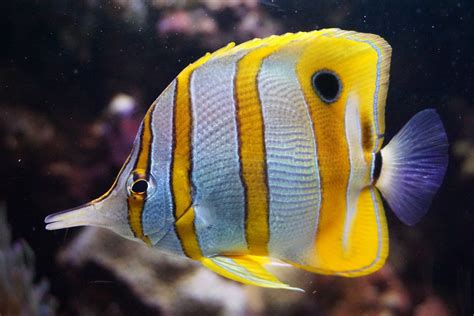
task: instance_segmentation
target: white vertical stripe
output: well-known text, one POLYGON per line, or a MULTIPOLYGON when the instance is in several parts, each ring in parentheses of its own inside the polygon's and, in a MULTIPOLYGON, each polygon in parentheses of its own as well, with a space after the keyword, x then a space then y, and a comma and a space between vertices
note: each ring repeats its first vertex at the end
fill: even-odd
POLYGON ((269 211, 270 238, 269 245, 270 256, 292 261, 301 264, 308 264, 313 255, 314 243, 318 223, 321 200, 321 192, 316 143, 310 113, 296 75, 296 63, 298 56, 287 49, 283 49, 271 55, 264 60, 258 76, 258 87, 262 106, 265 128, 265 141, 270 200, 269 211))
POLYGON ((358 96, 352 93, 348 97, 346 102, 345 117, 345 128, 347 143, 348 143, 350 164, 350 173, 346 193, 346 214, 343 237, 343 247, 346 251, 349 246, 350 235, 352 230, 353 223, 357 208, 357 202, 361 191, 368 183, 368 167, 365 161, 362 141, 361 118, 359 112, 359 103, 358 96))
POLYGON ((151 147, 150 171, 154 185, 154 190, 146 200, 142 215, 143 231, 150 239, 155 247, 170 251, 171 248, 173 253, 180 254, 180 244, 176 237, 176 241, 173 245, 168 241, 173 239, 171 235, 174 233, 173 226, 174 219, 173 212, 173 206, 170 183, 170 172, 172 155, 173 131, 173 122, 174 102, 176 81, 173 81, 163 92, 156 101, 156 105, 152 114, 152 124, 151 129, 153 137, 151 147), (168 235, 166 243, 161 242, 164 235, 168 235))
POLYGON ((195 190, 193 199, 195 204, 196 218, 195 226, 198 239, 204 255, 213 255, 223 252, 241 252, 247 249, 245 234, 245 200, 244 189, 240 175, 239 146, 236 118, 236 108, 234 96, 234 78, 236 74, 237 62, 246 52, 210 60, 194 71, 191 77, 190 84, 193 123, 192 138, 192 179, 195 190))

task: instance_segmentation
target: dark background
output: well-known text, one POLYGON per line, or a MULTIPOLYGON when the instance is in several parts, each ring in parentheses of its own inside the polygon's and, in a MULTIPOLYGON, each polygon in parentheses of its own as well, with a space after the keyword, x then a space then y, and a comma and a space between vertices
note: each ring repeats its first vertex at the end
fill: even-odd
POLYGON ((128 6, 119 1, 57 0, 53 1, 9 0, 0 3, 0 200, 5 200, 14 239, 26 239, 36 254, 36 278, 46 277, 51 281, 51 293, 60 300, 75 293, 60 276, 54 259, 56 251, 70 241, 75 232, 49 232, 44 229, 43 219, 47 214, 83 203, 100 195, 112 182, 123 154, 118 148, 128 146, 130 134, 117 141, 117 117, 107 112, 108 103, 120 92, 133 96, 136 105, 135 112, 126 118, 131 125, 139 121, 148 106, 184 67, 204 54, 232 41, 239 42, 276 33, 303 31, 331 27, 374 33, 384 37, 393 47, 390 87, 387 100, 386 121, 388 141, 416 111, 427 108, 437 108, 445 125, 450 142, 450 163, 445 180, 427 216, 416 227, 406 227, 387 211, 392 247, 404 249, 398 258, 389 257, 400 269, 401 277, 408 286, 414 298, 428 291, 442 298, 453 315, 472 314, 472 298, 474 179, 474 108, 473 104, 474 60, 474 1, 457 1, 267 1, 227 5, 225 0, 218 9, 198 1, 181 1, 179 5, 166 1, 152 5, 150 1, 135 1, 136 6, 128 6))

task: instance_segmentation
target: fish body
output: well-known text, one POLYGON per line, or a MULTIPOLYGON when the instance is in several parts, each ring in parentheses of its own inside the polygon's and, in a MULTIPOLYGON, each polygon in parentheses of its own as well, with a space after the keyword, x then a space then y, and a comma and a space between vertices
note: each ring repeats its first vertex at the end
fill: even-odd
POLYGON ((315 273, 349 276, 360 276, 376 271, 384 264, 388 253, 388 230, 379 190, 398 217, 407 224, 414 224, 424 215, 445 173, 447 162, 447 139, 442 125, 434 109, 418 113, 387 146, 382 149, 385 126, 384 117, 391 52, 390 46, 380 36, 334 29, 259 38, 236 46, 232 43, 186 67, 153 103, 141 124, 131 153, 110 190, 101 197, 81 207, 47 216, 47 229, 89 225, 106 227, 125 237, 171 253, 196 260, 219 274, 244 283, 267 287, 295 289, 281 282, 264 267, 276 259, 315 273))

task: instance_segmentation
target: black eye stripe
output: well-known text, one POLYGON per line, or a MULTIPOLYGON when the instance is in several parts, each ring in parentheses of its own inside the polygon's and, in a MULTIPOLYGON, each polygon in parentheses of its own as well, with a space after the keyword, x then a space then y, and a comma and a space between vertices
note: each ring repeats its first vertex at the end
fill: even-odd
POLYGON ((312 78, 312 82, 313 88, 322 101, 329 104, 335 102, 339 97, 341 93, 342 89, 342 84, 337 74, 332 71, 328 70, 320 70, 315 73, 312 78))

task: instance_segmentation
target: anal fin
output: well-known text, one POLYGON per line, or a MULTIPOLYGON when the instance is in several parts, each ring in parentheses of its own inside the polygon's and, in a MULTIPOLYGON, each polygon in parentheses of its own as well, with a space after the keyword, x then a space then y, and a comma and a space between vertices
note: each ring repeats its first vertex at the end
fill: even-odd
POLYGON ((319 230, 316 241, 314 256, 310 264, 306 265, 290 262, 292 265, 311 272, 322 274, 346 276, 347 277, 356 277, 369 274, 381 268, 385 262, 388 254, 388 231, 382 202, 379 194, 373 186, 362 189, 357 200, 356 208, 348 234, 347 242, 344 243, 343 232, 344 234, 343 225, 339 224, 340 229, 336 230, 331 227, 325 227, 319 230))
POLYGON ((201 258, 200 260, 203 265, 218 274, 227 278, 246 284, 268 288, 285 289, 290 290, 303 291, 302 289, 289 286, 288 284, 283 283, 275 276, 267 270, 263 265, 266 261, 261 258, 247 255, 245 256, 218 256, 210 258, 201 258))

